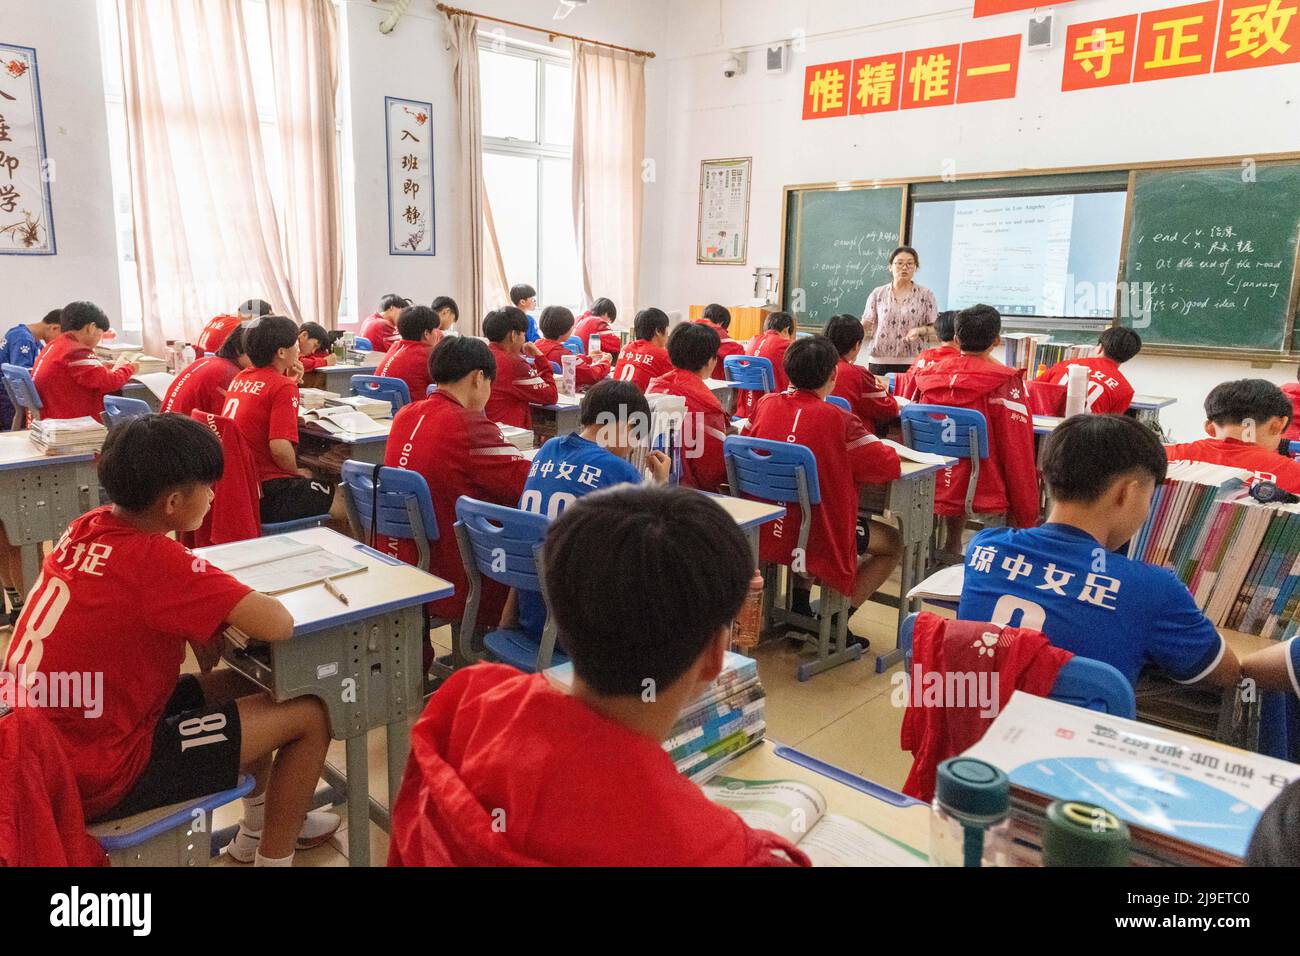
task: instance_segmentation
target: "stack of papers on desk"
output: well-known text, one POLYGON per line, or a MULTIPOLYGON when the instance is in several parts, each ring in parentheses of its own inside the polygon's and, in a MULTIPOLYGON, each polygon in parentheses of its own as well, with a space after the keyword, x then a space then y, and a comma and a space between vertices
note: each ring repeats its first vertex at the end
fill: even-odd
POLYGON ((341 402, 341 396, 337 393, 321 389, 304 387, 299 387, 300 407, 304 410, 309 410, 321 408, 332 402, 341 402))
POLYGON ((392 418, 392 405, 389 401, 362 395, 355 395, 344 398, 339 398, 332 400, 336 406, 344 406, 362 413, 374 419, 392 418))
POLYGON ((100 450, 107 435, 107 429, 92 417, 85 416, 73 419, 42 419, 33 423, 29 436, 33 444, 45 454, 69 454, 100 450))
POLYGON ((498 423, 504 438, 522 452, 534 448, 534 432, 530 429, 525 429, 498 423))
POLYGON ((900 459, 923 464, 947 464, 951 459, 938 454, 916 451, 890 439, 880 439, 883 443, 894 449, 900 459))
POLYGON ((276 536, 237 542, 206 549, 202 553, 202 558, 247 586, 265 594, 277 594, 298 588, 322 583, 328 578, 336 578, 365 571, 365 565, 321 547, 304 542, 291 536, 276 536))
POLYGON ((151 375, 159 373, 167 374, 167 365, 163 359, 145 355, 139 355, 128 360, 135 368, 137 378, 143 375, 151 375))
POLYGON ((137 374, 133 375, 132 380, 138 382, 146 387, 161 402, 165 397, 175 379, 174 375, 165 371, 159 371, 143 373, 137 370, 137 374))
POLYGON ((302 417, 305 421, 314 423, 331 435, 342 435, 361 436, 386 434, 390 425, 386 422, 380 422, 368 415, 344 405, 336 405, 305 412, 302 417))
POLYGON ((141 343, 123 342, 112 340, 101 340, 100 344, 95 347, 93 351, 96 356, 102 359, 114 361, 119 355, 142 351, 141 343))
MULTIPOLYGON (((702 696, 684 709, 663 744, 681 774, 696 782, 705 781, 737 756, 759 744, 765 735, 765 692, 758 678, 756 660, 728 651, 723 670, 702 696)), ((573 664, 567 663, 548 669, 545 673, 554 686, 567 692, 572 689, 573 664)))

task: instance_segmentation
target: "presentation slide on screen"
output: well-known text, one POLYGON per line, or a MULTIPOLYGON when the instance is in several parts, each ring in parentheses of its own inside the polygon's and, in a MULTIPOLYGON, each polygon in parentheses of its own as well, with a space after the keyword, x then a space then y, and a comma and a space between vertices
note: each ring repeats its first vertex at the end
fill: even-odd
POLYGON ((1110 318, 1114 312, 1114 291, 1122 238, 1125 192, 1111 192, 920 202, 914 204, 911 236, 923 264, 916 281, 934 291, 940 309, 959 309, 978 303, 991 305, 1007 316, 1110 318))

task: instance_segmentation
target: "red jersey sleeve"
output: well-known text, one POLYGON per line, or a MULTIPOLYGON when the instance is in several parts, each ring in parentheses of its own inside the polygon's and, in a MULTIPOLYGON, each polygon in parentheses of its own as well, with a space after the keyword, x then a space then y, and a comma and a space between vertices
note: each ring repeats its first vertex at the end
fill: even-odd
POLYGON ((490 502, 515 507, 523 491, 530 464, 511 443, 507 442, 496 423, 483 416, 469 422, 469 451, 471 463, 470 473, 476 487, 475 496, 490 502))
POLYGON ((200 643, 206 643, 215 637, 235 606, 251 591, 249 587, 195 555, 178 542, 158 534, 147 553, 149 563, 139 571, 159 586, 141 588, 135 598, 148 619, 167 623, 169 629, 178 636, 200 643))
POLYGON ((313 371, 326 365, 328 361, 328 352, 319 351, 309 356, 300 356, 300 361, 305 371, 313 371))
POLYGON ((277 439, 284 439, 296 444, 299 438, 298 423, 299 401, 299 390, 297 385, 286 379, 286 384, 273 392, 267 399, 271 404, 268 421, 268 442, 277 439))
POLYGON ((893 449, 868 432, 858 418, 844 413, 845 437, 855 484, 886 483, 901 476, 901 462, 893 449))
POLYGON ((575 378, 576 386, 580 389, 586 389, 607 377, 610 371, 611 365, 607 358, 603 361, 592 362, 588 356, 580 356, 575 371, 575 378))
POLYGON ((67 367, 71 378, 80 386, 88 390, 108 394, 119 390, 135 373, 135 366, 128 364, 112 372, 86 348, 68 355, 67 367))
POLYGON ((1001 469, 1009 503, 1009 516, 1016 527, 1027 528, 1037 525, 1040 505, 1032 419, 1027 404, 1027 389, 1021 376, 1007 380, 989 400, 989 426, 996 449, 997 461, 987 463, 1001 469))
POLYGON ((854 411, 863 422, 881 423, 890 421, 898 417, 900 413, 898 404, 888 392, 886 383, 883 378, 878 378, 867 369, 857 366, 859 372, 854 397, 850 400, 854 411))
POLYGON ((520 357, 513 365, 512 380, 506 384, 507 390, 527 403, 540 405, 554 404, 558 396, 558 390, 554 381, 554 374, 549 360, 544 357, 538 357, 531 363, 520 357))

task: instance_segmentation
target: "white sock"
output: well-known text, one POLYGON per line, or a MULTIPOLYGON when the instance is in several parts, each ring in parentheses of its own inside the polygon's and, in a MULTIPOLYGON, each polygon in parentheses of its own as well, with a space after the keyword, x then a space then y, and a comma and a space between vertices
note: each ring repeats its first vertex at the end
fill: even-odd
POLYGON ((243 798, 243 817, 242 824, 246 830, 260 833, 264 824, 266 795, 264 793, 255 797, 243 798))
POLYGON ((256 854, 254 863, 255 867, 292 867, 295 853, 291 852, 286 858, 270 858, 263 856, 259 850, 256 854))

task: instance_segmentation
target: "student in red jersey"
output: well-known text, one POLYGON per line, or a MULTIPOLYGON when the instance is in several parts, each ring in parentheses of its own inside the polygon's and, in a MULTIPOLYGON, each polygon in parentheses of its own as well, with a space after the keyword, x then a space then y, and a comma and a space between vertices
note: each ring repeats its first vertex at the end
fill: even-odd
MULTIPOLYGON (((784 369, 783 361, 787 350, 795 338, 795 324, 793 316, 785 312, 773 312, 767 316, 762 333, 754 338, 745 348, 745 354, 768 359, 772 364, 774 379, 774 392, 784 392, 789 383, 784 369)), ((737 394, 735 415, 746 419, 752 414, 758 393, 740 390, 737 394)), ((722 358, 719 356, 717 369, 722 378, 722 358)))
POLYGON ((383 297, 378 311, 367 318, 361 325, 358 335, 368 340, 375 351, 386 352, 400 340, 400 334, 396 324, 402 310, 408 307, 411 303, 400 295, 388 294, 383 297))
POLYGON ((958 312, 954 309, 938 313, 934 326, 939 345, 922 351, 916 358, 907 372, 895 376, 894 396, 911 399, 914 394, 913 376, 921 370, 947 357, 959 355, 960 351, 955 342, 955 323, 958 312))
POLYGON ((459 309, 455 300, 447 296, 439 296, 432 301, 431 307, 439 318, 439 330, 444 334, 455 334, 454 328, 459 318, 459 309))
POLYGON ((374 374, 403 380, 409 388, 411 401, 423 399, 431 382, 429 375, 429 359, 432 352, 442 339, 444 334, 440 328, 441 318, 433 308, 422 306, 410 306, 402 311, 398 324, 402 339, 395 347, 389 350, 376 369, 374 374))
POLYGON ((672 367, 666 348, 670 321, 666 313, 657 308, 651 307, 638 312, 634 320, 635 340, 620 351, 618 362, 613 371, 613 378, 622 381, 630 381, 644 392, 652 380, 671 371, 672 367))
POLYGON ((730 427, 730 422, 718 399, 704 383, 711 376, 716 364, 718 347, 717 334, 709 326, 684 322, 675 328, 668 338, 668 353, 674 367, 672 371, 652 381, 647 393, 675 395, 685 400, 686 414, 682 427, 682 462, 681 483, 707 492, 717 492, 727 478, 722 446, 730 427))
POLYGON ((720 372, 724 360, 727 356, 744 354, 745 349, 743 344, 732 339, 729 334, 729 329, 732 319, 730 312, 727 308, 717 303, 706 305, 701 319, 695 320, 695 324, 704 325, 710 328, 718 335, 720 344, 717 354, 717 363, 720 372))
POLYGON ((573 334, 581 340, 584 353, 590 351, 590 335, 599 334, 600 351, 604 352, 616 359, 621 348, 621 338, 612 328, 612 323, 617 320, 617 308, 610 299, 602 297, 595 300, 588 311, 577 319, 573 334))
MULTIPOLYGON (((430 571, 454 584, 454 595, 430 605, 431 613, 459 622, 465 608, 468 586, 455 534, 455 501, 462 495, 514 507, 520 498, 530 464, 502 435, 496 424, 484 414, 500 366, 489 347, 477 339, 459 336, 446 338, 431 355, 429 374, 439 388, 427 399, 417 400, 397 411, 386 448, 385 465, 416 471, 425 477, 431 492, 439 533, 438 540, 431 542, 430 571)), ((496 623, 504 604, 506 589, 485 580, 480 622, 496 623)), ((413 564, 417 561, 414 544, 408 540, 390 539, 380 535, 375 546, 413 564)))
POLYGON ((1211 437, 1194 442, 1165 446, 1169 461, 1189 460, 1214 463, 1252 471, 1259 479, 1271 480, 1287 492, 1300 495, 1300 463, 1279 452, 1279 446, 1291 422, 1292 403, 1277 385, 1261 379, 1244 379, 1220 384, 1209 393, 1204 404, 1206 416, 1205 431, 1211 437))
MULTIPOLYGON (((1284 436, 1285 441, 1300 441, 1300 380, 1296 381, 1284 383, 1280 387, 1292 404, 1292 416, 1291 423, 1284 436)), ((1300 371, 1297 378, 1300 379, 1300 371)))
POLYGON ((236 313, 232 315, 220 315, 211 320, 201 332, 194 347, 198 357, 217 352, 232 330, 253 319, 271 314, 274 310, 268 302, 258 299, 250 299, 240 305, 236 313))
POLYGON ((99 420, 102 413, 104 396, 118 391, 136 372, 133 364, 118 364, 109 370, 93 351, 110 327, 108 318, 99 307, 89 302, 74 302, 63 308, 60 319, 62 334, 42 350, 33 369, 33 379, 42 402, 42 417, 48 419, 67 419, 89 416, 99 420))
MULTIPOLYGON (((539 323, 541 337, 535 343, 544 360, 562 366, 564 355, 572 355, 564 343, 571 336, 574 325, 574 317, 570 310, 562 306, 549 306, 542 311, 539 323)), ((596 383, 608 377, 611 368, 610 357, 607 353, 601 352, 594 356, 583 354, 576 356, 575 383, 578 391, 584 391, 596 383)))
POLYGON ((526 341, 527 317, 519 308, 507 307, 490 313, 484 320, 483 332, 490 344, 490 350, 496 362, 496 374, 491 386, 491 397, 486 406, 486 416, 494 422, 524 428, 531 428, 531 405, 553 404, 559 396, 550 364, 535 344, 526 341))
POLYGON ((1133 402, 1134 390, 1120 370, 1120 366, 1139 353, 1142 345, 1140 336, 1130 328, 1118 326, 1107 329, 1101 335, 1094 357, 1068 359, 1058 363, 1038 377, 1037 381, 1064 386, 1068 385, 1068 368, 1078 364, 1088 369, 1088 379, 1084 410, 1096 414, 1124 414, 1133 402))
POLYGON ((335 364, 336 358, 329 349, 337 333, 332 333, 314 321, 301 324, 299 331, 299 362, 305 372, 335 364))
POLYGON ((227 624, 260 641, 284 641, 293 635, 293 618, 279 601, 256 592, 203 561, 169 536, 197 529, 210 505, 213 484, 222 474, 222 452, 216 437, 198 422, 175 415, 149 415, 112 429, 98 464, 99 481, 113 502, 77 518, 44 561, 27 610, 18 622, 4 668, 22 683, 40 673, 50 686, 64 675, 103 675, 98 707, 52 706, 45 711, 71 764, 88 820, 112 820, 234 787, 241 770, 256 777, 238 834, 227 850, 232 858, 261 865, 291 865, 295 850, 325 841, 340 825, 336 815, 308 813, 330 740, 322 702, 310 696, 278 703, 233 670, 215 670, 227 624), (180 675, 187 644, 194 650, 203 674, 180 675))
MULTIPOLYGON (((981 514, 1006 514, 1011 525, 1025 529, 1038 524, 1039 498, 1032 419, 1026 404, 1026 388, 1021 370, 1004 367, 989 356, 1000 343, 1001 318, 997 310, 984 304, 960 311, 956 321, 956 338, 961 352, 915 373, 916 402, 972 409, 984 415, 988 433, 988 458, 982 462, 972 510, 981 514)), ((946 554, 960 561, 962 554, 961 537, 965 522, 964 504, 971 471, 969 459, 962 459, 953 467, 938 473, 935 513, 947 519, 946 554)))
POLYGON ((853 413, 868 430, 881 435, 900 414, 897 403, 887 390, 884 380, 877 377, 867 368, 856 362, 865 336, 860 320, 855 316, 844 314, 831 317, 822 333, 831 342, 839 355, 835 385, 831 394, 844 398, 848 402, 853 413))
POLYGON ((807 856, 774 833, 751 829, 731 810, 715 804, 678 771, 662 746, 681 709, 703 692, 722 670, 732 624, 748 591, 753 563, 742 533, 717 503, 683 488, 616 488, 589 494, 567 507, 548 533, 542 557, 552 615, 575 672, 571 693, 554 688, 545 674, 523 674, 503 664, 481 664, 459 670, 435 693, 412 732, 411 755, 393 810, 389 866, 547 865, 558 866, 705 866, 808 865, 807 856), (653 574, 654 587, 628 588, 626 582, 653 574))
POLYGON ((243 348, 243 330, 237 327, 227 337, 215 354, 203 357, 190 364, 172 381, 160 406, 160 412, 181 414, 188 417, 195 410, 220 415, 224 407, 230 383, 238 372, 249 367, 251 363, 243 348))
POLYGON ((299 388, 291 374, 298 364, 298 327, 284 316, 266 316, 244 329, 244 343, 251 366, 237 374, 230 384, 222 415, 233 420, 253 453, 261 488, 260 518, 263 524, 278 523, 329 513, 335 497, 334 485, 316 478, 310 470, 297 468, 296 449, 298 438, 299 388))
MULTIPOLYGON (((850 597, 850 615, 878 589, 897 565, 901 554, 901 538, 894 527, 875 521, 864 522, 865 534, 858 534, 859 486, 870 483, 885 483, 901 476, 901 466, 896 452, 867 431, 855 416, 824 400, 834 389, 840 357, 829 340, 819 335, 797 341, 785 352, 785 366, 790 388, 785 391, 762 396, 745 434, 757 438, 803 445, 811 450, 817 463, 821 503, 813 506, 806 552, 806 573, 850 597)), ((762 528, 760 552, 764 561, 791 566, 799 537, 801 517, 795 509, 788 509, 785 517, 762 528)), ((811 615, 807 586, 795 590, 794 609, 811 615)), ((850 635, 851 642, 866 646, 867 640, 850 635)))

